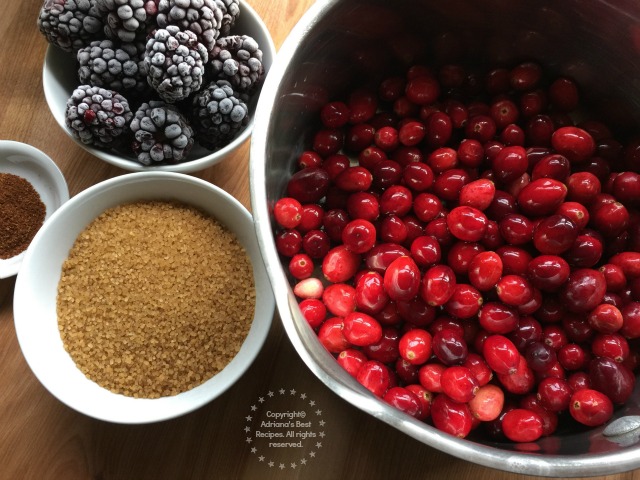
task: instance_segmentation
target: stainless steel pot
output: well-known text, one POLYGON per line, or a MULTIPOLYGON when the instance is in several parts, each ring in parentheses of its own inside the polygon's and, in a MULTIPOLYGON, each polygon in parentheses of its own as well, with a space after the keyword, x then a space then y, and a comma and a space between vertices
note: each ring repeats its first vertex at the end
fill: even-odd
POLYGON ((479 67, 496 64, 512 65, 516 60, 535 59, 553 73, 573 76, 583 88, 583 94, 602 118, 622 131, 634 131, 640 123, 640 4, 632 0, 553 1, 497 0, 449 0, 445 2, 434 0, 318 0, 298 23, 281 48, 266 80, 256 114, 251 149, 250 179, 253 211, 258 237, 285 330, 303 361, 331 390, 355 406, 428 445, 465 460, 511 472, 549 476, 592 476, 622 472, 640 467, 639 433, 636 415, 640 415, 640 389, 629 403, 615 414, 616 421, 605 432, 603 428, 562 432, 525 447, 479 439, 460 440, 407 416, 373 397, 343 370, 323 347, 302 317, 275 248, 269 209, 281 195, 323 103, 347 90, 350 85, 377 79, 385 72, 389 74, 397 63, 410 62, 413 55, 424 54, 435 63, 458 62, 479 67))

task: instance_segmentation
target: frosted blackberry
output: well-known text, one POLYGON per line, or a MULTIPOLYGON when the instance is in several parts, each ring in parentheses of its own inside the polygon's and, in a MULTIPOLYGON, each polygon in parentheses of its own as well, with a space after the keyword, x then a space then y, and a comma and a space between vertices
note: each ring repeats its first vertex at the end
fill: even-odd
POLYGON ((157 25, 161 28, 166 28, 172 25, 178 26, 182 31, 190 31, 196 34, 199 42, 203 44, 208 51, 212 51, 216 40, 220 34, 220 29, 223 19, 223 12, 214 0, 159 0, 158 6, 157 25))
POLYGON ((114 91, 95 86, 81 85, 75 89, 67 102, 67 107, 65 113, 65 123, 69 127, 74 138, 86 145, 91 145, 101 148, 117 147, 123 139, 133 115, 130 109, 128 101, 121 95, 114 91))
POLYGON ((95 4, 95 0, 45 0, 40 10, 37 22, 39 30, 46 38, 48 42, 68 52, 75 52, 101 36, 103 24, 95 4))
POLYGON ((132 149, 137 156, 138 162, 144 165, 171 164, 179 163, 185 160, 194 143, 194 132, 186 117, 173 105, 160 101, 151 101, 142 104, 136 112, 130 126, 134 139, 132 143, 132 149))
POLYGON ((240 14, 239 0, 215 0, 216 5, 220 8, 223 13, 222 23, 220 29, 220 36, 226 36, 230 34, 232 28, 235 24, 240 14))
POLYGON ((155 28, 155 20, 158 10, 157 4, 159 0, 95 0, 97 8, 105 22, 104 31, 106 36, 113 40, 118 40, 124 42, 133 42, 136 40, 144 40, 149 30, 155 28))
POLYGON ((148 82, 166 102, 173 103, 185 99, 193 92, 199 90, 202 85, 204 73, 204 65, 208 59, 208 54, 206 49, 198 40, 195 34, 190 31, 181 31, 179 27, 171 25, 165 28, 157 29, 147 43, 144 59, 148 82))
POLYGON ((235 91, 229 82, 221 80, 212 83, 194 95, 192 106, 192 117, 197 140, 204 147, 212 150, 216 150, 225 146, 249 123, 249 110, 247 104, 247 96, 235 91))
POLYGON ((125 43, 118 46, 111 40, 96 40, 86 47, 79 50, 77 56, 79 66, 78 71, 78 76, 81 83, 97 86, 121 92, 137 92, 141 93, 150 90, 146 78, 146 70, 142 55, 145 46, 138 46, 132 43, 125 43))
POLYGON ((236 90, 243 92, 250 92, 260 83, 264 76, 264 67, 262 61, 262 52, 258 44, 252 37, 245 35, 234 35, 219 38, 212 52, 208 68, 210 69, 211 78, 215 80, 221 79, 229 81, 236 90))

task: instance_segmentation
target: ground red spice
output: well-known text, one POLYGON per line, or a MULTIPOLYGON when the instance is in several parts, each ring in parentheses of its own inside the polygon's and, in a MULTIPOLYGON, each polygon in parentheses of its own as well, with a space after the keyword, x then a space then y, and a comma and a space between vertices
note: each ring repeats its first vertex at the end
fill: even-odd
POLYGON ((17 255, 26 249, 44 221, 46 212, 46 207, 34 187, 25 179, 17 175, 6 173, 0 173, 0 259, 7 259, 17 255))

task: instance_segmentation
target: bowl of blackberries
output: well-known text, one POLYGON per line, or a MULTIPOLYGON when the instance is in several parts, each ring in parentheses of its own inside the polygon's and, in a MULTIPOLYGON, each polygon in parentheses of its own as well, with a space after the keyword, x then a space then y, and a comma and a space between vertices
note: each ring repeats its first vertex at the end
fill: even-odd
POLYGON ((244 0, 87 0, 83 2, 66 2, 62 0, 46 0, 38 13, 37 26, 49 44, 43 66, 43 87, 47 103, 56 121, 77 144, 100 159, 125 170, 138 171, 151 169, 181 172, 199 171, 223 160, 245 143, 253 129, 253 115, 264 79, 275 54, 275 48, 268 30, 257 13, 244 0))

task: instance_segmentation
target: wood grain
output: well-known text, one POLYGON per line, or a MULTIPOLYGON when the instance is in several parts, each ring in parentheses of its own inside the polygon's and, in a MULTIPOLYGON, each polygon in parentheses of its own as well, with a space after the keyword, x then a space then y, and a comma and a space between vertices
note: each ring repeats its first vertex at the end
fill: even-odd
MULTIPOLYGON (((110 424, 88 418, 64 406, 41 386, 22 357, 15 334, 11 299, 15 279, 0 280, 0 480, 94 479, 98 480, 223 479, 446 478, 482 480, 534 479, 477 466, 432 449, 389 427, 348 404, 324 386, 303 364, 287 339, 277 314, 264 349, 242 380, 221 397, 195 412, 159 424, 130 426, 110 424), (315 399, 326 422, 326 435, 321 448, 306 446, 304 451, 286 450, 273 468, 259 461, 246 442, 245 417, 260 397, 282 388, 315 399), (317 455, 305 465, 290 466, 313 449, 317 455)), ((56 161, 66 178, 72 196, 101 180, 125 173, 90 156, 72 142, 60 129, 49 112, 42 92, 41 69, 47 44, 37 30, 36 19, 41 4, 40 0, 27 0, 23 2, 3 2, 0 23, 3 40, 0 59, 0 138, 25 142, 40 148, 56 161)), ((196 175, 223 187, 249 208, 248 149, 247 143, 235 156, 196 175)), ((267 23, 276 45, 280 46, 294 24, 313 2, 309 0, 253 0, 251 4, 267 23)), ((640 471, 602 477, 611 480, 640 480, 640 471)))

